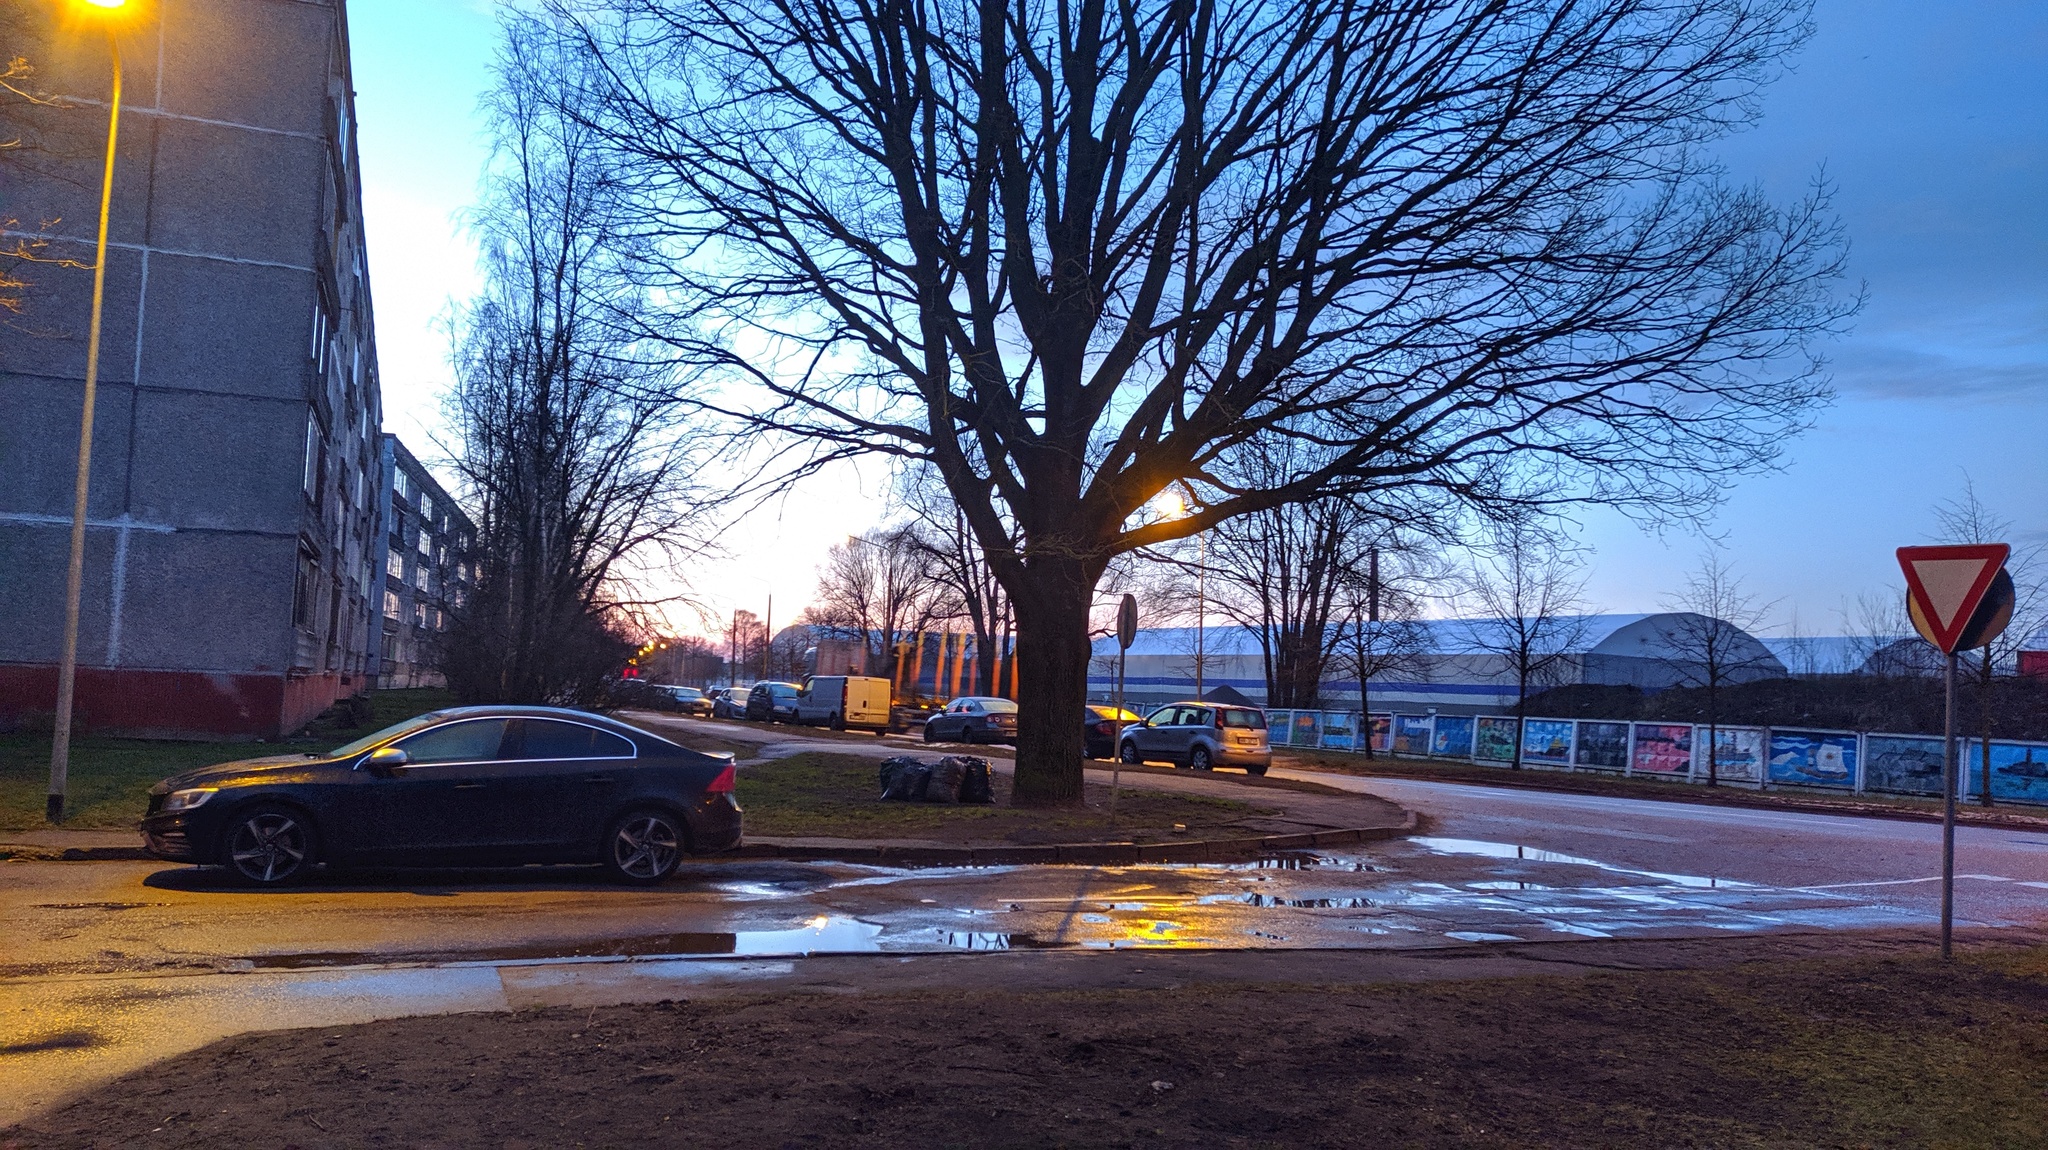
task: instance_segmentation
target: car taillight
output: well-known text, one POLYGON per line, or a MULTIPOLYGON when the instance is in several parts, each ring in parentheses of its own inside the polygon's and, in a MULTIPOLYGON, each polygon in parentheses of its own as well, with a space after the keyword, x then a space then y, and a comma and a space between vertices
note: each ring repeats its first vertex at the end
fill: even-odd
POLYGON ((719 773, 705 789, 707 794, 730 793, 735 790, 736 782, 736 766, 728 765, 719 773))
POLYGON ((1095 728, 1097 732, 1107 735, 1114 734, 1114 725, 1113 721, 1104 721, 1097 724, 1095 728))

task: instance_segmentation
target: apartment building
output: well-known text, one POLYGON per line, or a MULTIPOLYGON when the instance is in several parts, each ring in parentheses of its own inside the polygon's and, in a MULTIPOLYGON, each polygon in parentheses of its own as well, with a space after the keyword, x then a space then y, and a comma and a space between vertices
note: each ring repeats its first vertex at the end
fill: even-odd
MULTIPOLYGON (((99 385, 93 430, 76 712, 82 730, 274 738, 371 684, 370 621, 381 613, 379 383, 359 184, 346 15, 341 0, 153 0, 113 14, 125 76, 109 229, 99 385)), ((16 264, 22 306, 0 328, 0 726, 54 707, 110 75, 109 37, 68 3, 17 8, 14 45, 52 102, 8 108, 32 148, 0 160, 0 222, 11 242, 36 245, 37 262, 16 264)))
POLYGON ((372 624, 373 680, 377 687, 396 688, 446 685, 441 666, 444 638, 453 612, 466 605, 477 575, 472 555, 476 528, 439 483, 394 434, 382 436, 381 473, 385 492, 378 538, 382 612, 372 624))

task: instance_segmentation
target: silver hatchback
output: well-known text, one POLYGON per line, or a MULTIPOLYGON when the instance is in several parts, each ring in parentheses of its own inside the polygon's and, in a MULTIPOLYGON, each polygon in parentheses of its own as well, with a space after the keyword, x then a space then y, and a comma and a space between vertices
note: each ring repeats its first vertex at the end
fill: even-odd
POLYGON ((1130 765, 1155 760, 1205 770, 1215 766, 1237 766, 1254 775, 1265 775, 1271 759, 1265 712, 1257 708, 1220 705, 1196 701, 1169 704, 1159 708, 1141 723, 1126 727, 1119 745, 1119 758, 1130 765))

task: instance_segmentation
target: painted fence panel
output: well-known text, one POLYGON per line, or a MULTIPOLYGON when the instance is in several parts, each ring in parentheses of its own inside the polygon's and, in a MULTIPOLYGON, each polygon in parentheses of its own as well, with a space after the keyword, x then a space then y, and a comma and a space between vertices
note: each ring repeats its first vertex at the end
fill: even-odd
POLYGON ((1476 726, 1475 759, 1482 762, 1509 763, 1515 759, 1516 722, 1513 718, 1479 717, 1476 726))
MULTIPOLYGON (((1991 791, 1994 802, 2013 802, 2027 804, 2048 804, 2048 745, 1992 740, 1991 745, 1991 791)), ((1979 740, 1964 741, 1962 796, 1967 799, 1982 795, 1983 743, 1979 740)))
POLYGON ((1296 710, 1292 714, 1290 745, 1295 747, 1314 748, 1320 746, 1321 713, 1316 711, 1296 710))
POLYGON ((1431 717, 1426 715, 1408 715, 1398 714, 1392 717, 1392 739, 1391 750, 1393 754, 1419 757, 1424 757, 1430 754, 1431 717))
POLYGON ((1864 738, 1864 773, 1866 790, 1894 793, 1940 796, 1943 767, 1943 750, 1941 737, 1871 734, 1864 738))
POLYGON ((1437 757, 1469 759, 1473 757, 1474 747, 1475 720, 1471 717, 1455 717, 1438 715, 1435 720, 1431 743, 1431 754, 1437 757))
POLYGON ((1528 719, 1524 724, 1524 735, 1522 741, 1522 761, 1529 764, 1571 766, 1574 728, 1574 720, 1528 719))
POLYGON ((1615 722, 1579 720, 1577 726, 1573 763, 1576 769, 1620 773, 1628 766, 1630 752, 1630 724, 1626 722, 1615 722))
POLYGON ((1370 747, 1376 753, 1388 753, 1391 745, 1391 716, 1386 714, 1377 714, 1369 717, 1370 747))
POLYGON ((1858 764, 1857 735, 1850 732, 1773 729, 1769 748, 1768 777, 1772 783, 1852 789, 1856 783, 1858 764))
POLYGON ((1695 760, 1693 771, 1694 780, 1717 779, 1720 783, 1761 786, 1764 776, 1765 750, 1765 730, 1758 728, 1723 727, 1712 733, 1708 727, 1695 725, 1695 760), (1716 741, 1713 751, 1715 772, 1710 776, 1706 759, 1706 743, 1710 733, 1716 741))
POLYGON ((1269 745, 1275 746, 1291 746, 1292 728, 1292 711, 1275 709, 1267 711, 1269 745))
POLYGON ((1359 714, 1350 712, 1321 712, 1320 716, 1321 744, 1322 748, 1354 751, 1358 749, 1359 714))
POLYGON ((1635 723, 1632 732, 1630 773, 1682 781, 1691 778, 1693 731, 1689 724, 1635 723))

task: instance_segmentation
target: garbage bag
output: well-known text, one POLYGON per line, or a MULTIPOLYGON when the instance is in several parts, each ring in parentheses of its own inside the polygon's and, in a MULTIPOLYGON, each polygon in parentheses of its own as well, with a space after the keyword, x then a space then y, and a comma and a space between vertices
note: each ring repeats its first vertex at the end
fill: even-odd
POLYGON ((990 767, 987 761, 977 756, 948 756, 941 764, 956 764, 960 772, 959 780, 954 788, 952 801, 967 804, 992 804, 994 799, 990 777, 990 767))
POLYGON ((966 772, 958 757, 948 756, 929 766, 930 778, 925 801, 937 803, 955 803, 959 801, 959 795, 966 772))
POLYGON ((914 761, 907 761, 898 765, 885 776, 885 788, 881 797, 885 801, 897 801, 918 802, 926 801, 931 775, 931 767, 914 761))
POLYGON ((894 778, 906 767, 922 766, 922 761, 914 757, 901 756, 884 759, 879 766, 879 784, 883 798, 887 798, 894 778))

